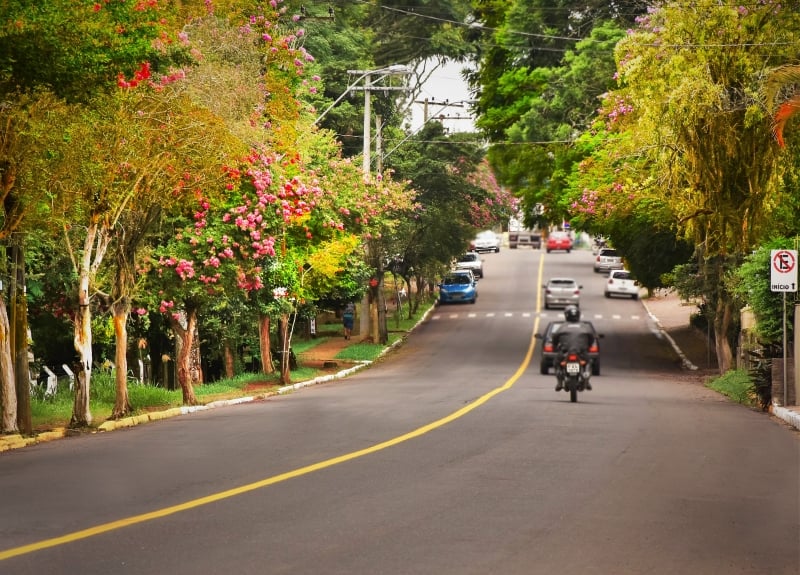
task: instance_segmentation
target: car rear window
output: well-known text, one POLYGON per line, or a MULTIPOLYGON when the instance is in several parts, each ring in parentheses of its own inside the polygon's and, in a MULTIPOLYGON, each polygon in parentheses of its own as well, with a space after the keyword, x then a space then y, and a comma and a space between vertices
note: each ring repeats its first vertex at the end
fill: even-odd
POLYGON ((624 280, 631 280, 632 278, 631 274, 628 272, 617 272, 613 274, 613 278, 615 279, 624 280))
POLYGON ((460 256, 458 261, 461 262, 471 262, 476 260, 476 255, 474 254, 467 254, 460 256))
POLYGON ((446 285, 460 285, 467 284, 471 283, 469 278, 466 275, 461 274, 455 275, 445 277, 444 282, 442 282, 446 285))
POLYGON ((600 254, 601 256, 612 257, 618 257, 618 252, 614 249, 603 249, 600 254))
POLYGON ((571 287, 575 285, 575 282, 571 280, 551 280, 550 285, 554 287, 571 287))

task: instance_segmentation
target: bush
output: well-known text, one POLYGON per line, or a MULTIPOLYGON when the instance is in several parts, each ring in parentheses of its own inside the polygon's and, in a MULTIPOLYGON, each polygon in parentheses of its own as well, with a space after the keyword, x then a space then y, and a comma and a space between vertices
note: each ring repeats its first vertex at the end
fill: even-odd
POLYGON ((755 387, 748 372, 743 370, 731 370, 719 377, 714 379, 707 384, 710 388, 728 397, 738 403, 752 406, 756 404, 756 396, 755 387))

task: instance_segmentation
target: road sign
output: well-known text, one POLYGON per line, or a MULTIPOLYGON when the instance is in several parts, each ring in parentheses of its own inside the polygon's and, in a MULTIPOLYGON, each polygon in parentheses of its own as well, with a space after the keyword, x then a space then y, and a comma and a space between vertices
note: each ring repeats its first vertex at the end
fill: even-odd
POLYGON ((798 254, 797 250, 772 250, 770 259, 771 263, 771 275, 770 284, 772 292, 797 292, 798 275, 797 262, 798 254))

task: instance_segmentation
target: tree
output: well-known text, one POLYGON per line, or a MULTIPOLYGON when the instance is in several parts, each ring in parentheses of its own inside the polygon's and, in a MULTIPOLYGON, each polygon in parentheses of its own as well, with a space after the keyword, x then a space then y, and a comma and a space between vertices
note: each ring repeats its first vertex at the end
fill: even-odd
POLYGON ((506 221, 516 207, 510 194, 497 183, 481 149, 474 144, 474 134, 445 135, 441 123, 429 122, 418 135, 392 157, 389 162, 397 177, 410 181, 416 190, 419 207, 415 216, 400 222, 402 232, 397 235, 402 239, 391 256, 396 256, 395 269, 408 283, 413 275, 435 268, 446 269, 452 259, 462 253, 478 229, 497 226, 506 221))
MULTIPOLYGON (((11 1, 4 4, 6 20, 0 31, 0 90, 16 99, 27 98, 27 94, 45 87, 58 97, 76 104, 83 103, 114 88, 114 76, 131 72, 136 67, 138 76, 150 71, 142 63, 149 57, 166 51, 162 26, 173 16, 165 10, 158 13, 158 3, 123 2, 77 7, 73 3, 59 0, 42 5, 11 1), (159 46, 153 43, 156 38, 160 39, 159 46)), ((91 365, 91 355, 82 358, 79 389, 76 397, 74 425, 88 424, 88 381, 91 365)), ((6 197, 11 204, 21 205, 24 191, 13 189, 19 167, 6 156, 2 178, 6 185, 6 197)), ((80 314, 76 326, 76 346, 85 351, 90 348, 90 317, 80 314), (84 345, 88 336, 89 348, 84 345)), ((86 238, 91 241, 97 239, 98 256, 107 246, 103 232, 98 233, 98 210, 95 208, 86 238)), ((90 272, 81 276, 79 289, 80 309, 88 312, 90 272)), ((92 266, 92 260, 81 257, 78 261, 87 266, 92 266)), ((19 225, 20 220, 7 220, 6 225, 19 225)), ((18 126, 8 123, 9 135, 18 126)), ((20 351, 26 358, 27 352, 21 347, 20 351)), ((24 318, 24 314, 18 313, 14 317, 24 318)))
MULTIPOLYGON (((37 224, 48 217, 50 194, 45 180, 49 158, 65 146, 58 129, 66 124, 72 110, 46 91, 37 91, 30 94, 16 94, 0 106, 0 210, 2 222, 0 229, 0 245, 3 256, 0 260, 5 278, 17 278, 17 270, 7 256, 14 253, 21 266, 26 238, 44 232, 37 224)), ((0 402, 4 408, 0 432, 10 432, 20 430, 25 433, 31 433, 27 360, 27 335, 21 339, 13 334, 27 333, 26 314, 16 312, 16 303, 24 306, 25 294, 24 283, 17 288, 17 297, 11 299, 12 314, 18 322, 14 325, 9 320, 5 296, 8 285, 0 286, 0 402), (20 352, 24 361, 23 369, 14 368, 20 352), (23 347, 12 352, 12 346, 15 342, 23 347)))
POLYGON ((142 252, 150 248, 148 240, 163 211, 169 211, 191 198, 197 188, 220 186, 219 156, 243 150, 244 146, 229 133, 221 122, 206 110, 195 106, 186 98, 184 86, 162 86, 159 91, 137 92, 121 95, 121 115, 119 122, 125 133, 116 166, 121 182, 127 183, 127 195, 112 220, 111 232, 115 255, 110 304, 116 338, 115 371, 117 391, 112 418, 123 417, 131 412, 127 391, 127 357, 128 349, 127 324, 137 284, 137 263, 142 252))
POLYGON ((800 27, 800 14, 771 3, 740 8, 707 0, 690 5, 668 2, 641 21, 639 28, 618 44, 617 53, 621 87, 608 95, 604 104, 605 114, 618 131, 628 136, 624 146, 609 154, 617 161, 626 156, 639 158, 624 174, 632 184, 619 179, 614 183, 624 191, 619 196, 644 193, 664 199, 681 230, 696 245, 696 260, 706 288, 705 297, 714 331, 718 364, 723 372, 731 367, 736 300, 727 290, 727 276, 767 234, 772 213, 780 203, 780 177, 786 166, 772 133, 772 120, 764 106, 764 70, 779 66, 792 57, 787 48, 800 27))

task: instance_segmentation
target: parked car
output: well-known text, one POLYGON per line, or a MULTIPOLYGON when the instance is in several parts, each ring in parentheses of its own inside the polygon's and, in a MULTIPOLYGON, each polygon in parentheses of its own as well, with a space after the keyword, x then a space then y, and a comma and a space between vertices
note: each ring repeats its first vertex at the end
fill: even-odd
MULTIPOLYGON (((542 347, 540 365, 540 373, 544 375, 549 374, 549 369, 553 367, 558 353, 553 344, 553 335, 565 322, 561 320, 549 322, 543 334, 536 334, 536 338, 542 340, 542 347)), ((594 345, 589 348, 588 355, 592 363, 592 375, 600 375, 600 356, 599 341, 604 335, 598 334, 590 321, 582 321, 581 323, 590 327, 594 333, 595 337, 594 345)))
POLYGON ((632 274, 627 270, 622 269, 620 270, 611 270, 606 283, 604 293, 605 297, 609 298, 616 295, 626 296, 636 300, 639 296, 639 285, 638 281, 634 280, 632 274))
POLYGON ((565 232, 552 232, 547 236, 546 249, 547 253, 554 251, 565 251, 569 253, 573 247, 573 242, 569 235, 565 232))
POLYGON ((476 251, 470 251, 460 256, 455 263, 455 269, 463 269, 471 271, 476 278, 483 278, 483 261, 480 256, 476 251))
POLYGON ((572 305, 580 306, 580 291, 583 287, 577 283, 573 278, 558 277, 552 278, 544 285, 544 305, 545 309, 550 309, 556 307, 565 307, 572 305))
POLYGON ((472 273, 468 270, 462 271, 453 271, 447 274, 439 285, 439 304, 468 302, 474 304, 478 296, 477 289, 477 283, 472 273))
POLYGON ((486 252, 494 252, 496 253, 500 251, 501 239, 494 231, 486 230, 487 231, 480 232, 472 242, 474 251, 479 253, 486 252))
POLYGON ((607 273, 612 270, 623 269, 624 266, 621 257, 616 249, 605 247, 604 248, 600 248, 596 256, 594 266, 594 271, 600 273, 607 273))

